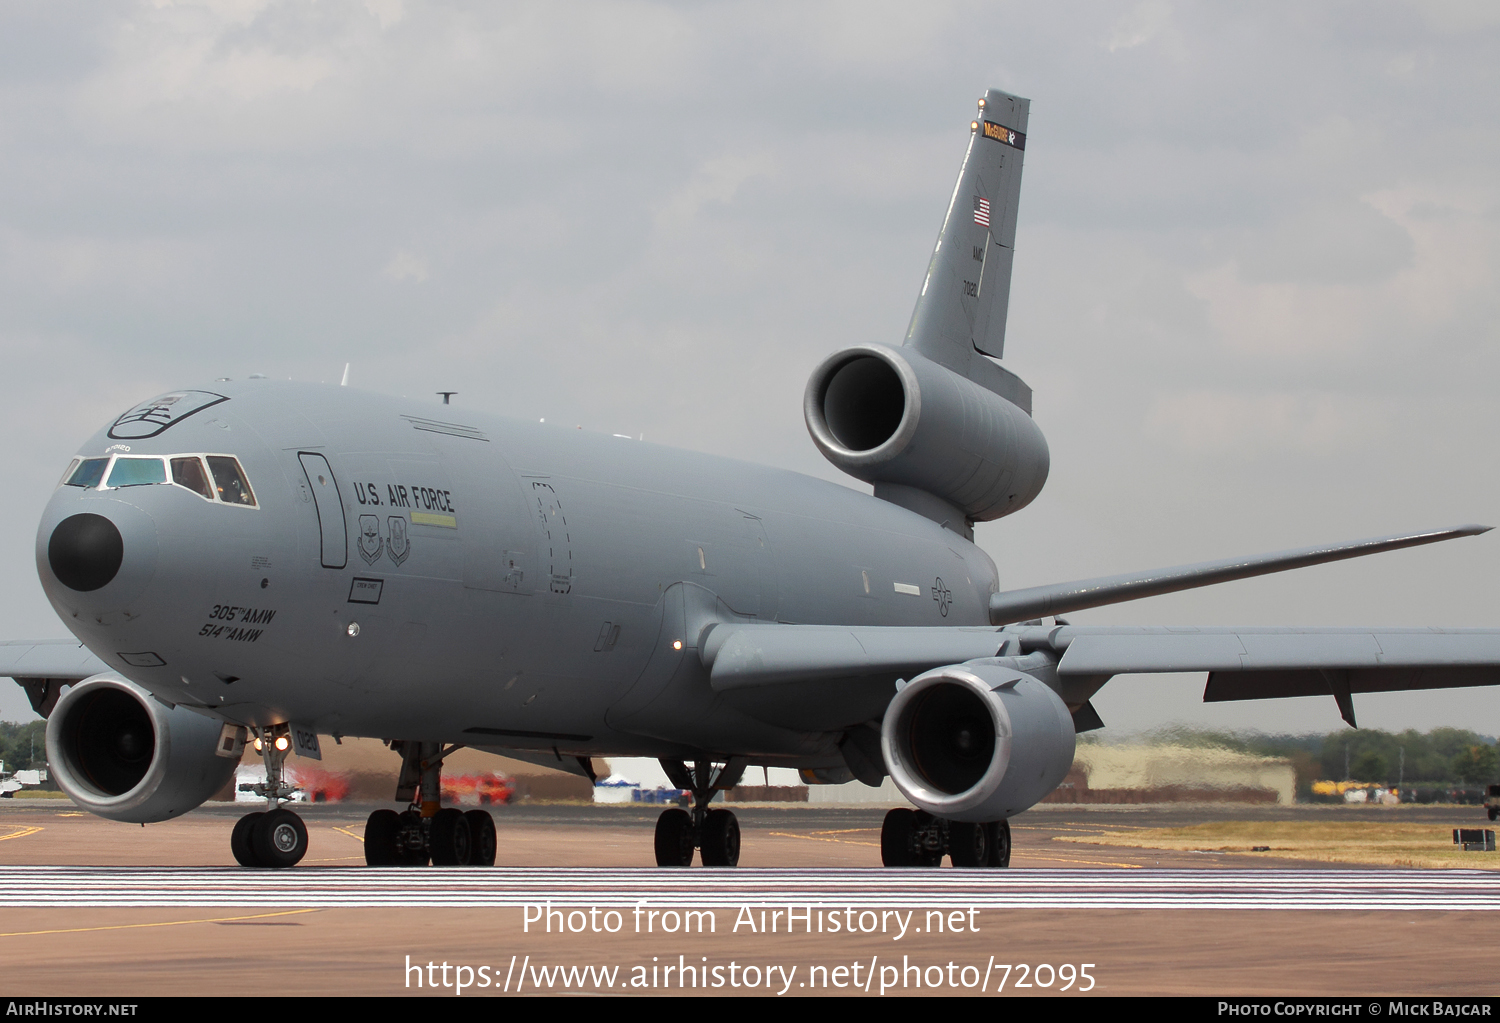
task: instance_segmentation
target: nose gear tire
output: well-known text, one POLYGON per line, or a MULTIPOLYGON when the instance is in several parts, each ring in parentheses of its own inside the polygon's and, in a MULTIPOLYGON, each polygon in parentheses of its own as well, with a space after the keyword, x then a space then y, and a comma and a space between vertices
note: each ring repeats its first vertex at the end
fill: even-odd
POLYGON ((281 869, 296 865, 306 854, 308 843, 306 827, 298 815, 285 809, 277 809, 264 814, 254 825, 251 834, 251 847, 260 866, 281 869))
POLYGON ((254 812, 245 815, 237 821, 231 835, 231 850, 236 861, 243 867, 257 868, 262 865, 257 858, 251 840, 255 824, 264 816, 264 812, 254 812))

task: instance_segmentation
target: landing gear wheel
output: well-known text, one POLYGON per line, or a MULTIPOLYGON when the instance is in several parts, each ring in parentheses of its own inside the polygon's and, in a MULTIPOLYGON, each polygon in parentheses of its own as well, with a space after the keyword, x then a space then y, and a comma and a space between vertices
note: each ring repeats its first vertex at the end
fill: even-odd
POLYGON ((658 819, 655 830, 655 854, 657 865, 664 867, 686 867, 692 864, 694 848, 691 817, 686 811, 679 808, 672 808, 662 812, 658 819))
POLYGON ((911 867, 923 865, 916 844, 917 819, 915 811, 904 808, 892 808, 885 816, 881 831, 881 853, 883 865, 889 867, 911 867))
POLYGON ((251 839, 256 822, 264 816, 264 812, 254 812, 241 817, 235 824, 231 837, 231 850, 237 862, 243 867, 256 868, 262 866, 255 854, 251 839))
POLYGON ((702 862, 704 866, 737 867, 740 850, 740 831, 736 816, 733 812, 725 809, 715 809, 708 812, 705 818, 700 839, 702 862))
POLYGON ((1500 808, 1492 807, 1488 809, 1488 819, 1493 822, 1500 816, 1500 808))
POLYGON ((950 821, 949 826, 949 842, 951 859, 954 867, 971 868, 988 867, 990 858, 990 829, 987 824, 957 821, 950 821))
POLYGON ((471 810, 464 813, 464 817, 468 821, 471 838, 471 850, 469 864, 475 866, 493 866, 496 860, 497 846, 496 830, 491 814, 483 810, 471 810))
POLYGON ((286 809, 277 809, 263 814, 252 828, 250 846, 260 866, 279 869, 294 866, 306 855, 308 840, 306 827, 298 815, 286 809))
POLYGON ((364 833, 364 849, 366 864, 370 866, 397 866, 403 863, 402 851, 398 844, 401 828, 401 817, 392 809, 376 809, 367 820, 364 833))
POLYGON ((472 836, 469 823, 463 812, 454 808, 443 808, 431 820, 429 839, 432 863, 436 866, 468 866, 471 860, 472 836))
POLYGON ((397 843, 398 857, 398 865, 419 867, 429 865, 429 852, 423 836, 423 823, 420 814, 414 810, 408 810, 398 815, 400 826, 397 843))
POLYGON ((988 833, 989 845, 988 866, 994 868, 1008 868, 1010 864, 1012 846, 1011 841, 1011 834, 1008 821, 1003 820, 986 823, 983 827, 988 833))

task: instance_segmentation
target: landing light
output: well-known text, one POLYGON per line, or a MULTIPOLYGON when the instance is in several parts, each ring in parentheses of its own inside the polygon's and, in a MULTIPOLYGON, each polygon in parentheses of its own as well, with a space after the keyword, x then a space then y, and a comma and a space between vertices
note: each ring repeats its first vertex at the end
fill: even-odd
POLYGON ((360 634, 360 625, 356 622, 350 622, 346 629, 347 636, 356 637, 360 634))
POLYGON ((263 740, 259 737, 256 737, 253 742, 254 748, 256 752, 263 752, 264 748, 263 740))
POLYGON ((274 744, 277 751, 284 752, 288 750, 290 746, 290 738, 286 735, 280 735, 275 740, 274 744))
POLYGON ((683 645, 681 640, 676 640, 673 644, 673 650, 681 650, 683 645))

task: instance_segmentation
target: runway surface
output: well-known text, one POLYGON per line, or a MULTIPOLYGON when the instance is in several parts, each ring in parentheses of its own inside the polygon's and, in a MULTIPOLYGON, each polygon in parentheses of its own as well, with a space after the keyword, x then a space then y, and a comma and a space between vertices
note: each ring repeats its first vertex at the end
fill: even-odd
POLYGON ((0 867, 0 907, 81 907, 512 908, 548 904, 558 907, 631 907, 640 903, 713 908, 802 905, 863 909, 969 906, 988 909, 1500 911, 1500 875, 1485 871, 1258 870, 1148 870, 1126 871, 1027 870, 800 870, 536 868, 320 868, 273 872, 225 868, 31 867, 0 867))
MULTIPOLYGON (((848 997, 852 990, 799 988, 813 969, 910 960, 927 968, 998 963, 1088 967, 1097 994, 1295 995, 1500 994, 1492 959, 1499 935, 1500 870, 1368 868, 1240 853, 1080 844, 1075 839, 1144 827, 1186 827, 1210 821, 1398 821, 1434 829, 1484 826, 1483 809, 1470 807, 1144 806, 1039 808, 1014 822, 1011 870, 881 869, 879 835, 884 808, 736 807, 744 839, 739 869, 650 869, 656 807, 520 806, 497 808, 500 868, 366 868, 360 839, 371 805, 299 805, 312 839, 308 858, 292 871, 249 871, 232 865, 227 836, 245 806, 212 805, 146 829, 104 821, 61 800, 0 800, 0 949, 17 968, 0 973, 0 995, 112 996, 178 993, 261 998, 281 992, 326 995, 450 994, 419 985, 408 964, 467 964, 503 978, 512 961, 550 967, 619 966, 623 976, 679 960, 796 970, 796 991, 848 997), (575 923, 596 906, 605 918, 602 931, 538 927, 533 906, 550 901, 575 923), (844 930, 804 932, 802 906, 843 911, 844 930), (717 926, 677 931, 675 909, 713 914, 717 926), (661 915, 638 923, 632 911, 642 898, 661 915), (929 910, 942 910, 947 929, 927 925, 929 910), (786 908, 798 909, 795 933, 786 933, 787 913, 786 908)), ((1500 862, 1490 853, 1475 855, 1475 865, 1500 862)), ((1011 986, 1004 993, 1060 994, 1011 986)), ((501 983, 481 993, 507 994, 501 983)))

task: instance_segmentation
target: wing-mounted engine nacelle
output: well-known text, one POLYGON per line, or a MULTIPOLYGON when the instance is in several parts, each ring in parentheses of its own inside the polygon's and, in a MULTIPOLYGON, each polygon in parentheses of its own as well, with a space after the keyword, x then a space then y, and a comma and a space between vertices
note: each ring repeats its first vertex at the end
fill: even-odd
POLYGON ((46 746, 51 774, 75 803, 100 816, 129 823, 153 823, 176 817, 200 805, 229 781, 238 765, 238 757, 227 758, 216 753, 223 721, 178 707, 169 708, 140 686, 111 674, 101 674, 82 681, 63 694, 47 721, 46 746))
POLYGON ((975 521, 993 520, 1023 508, 1039 494, 1049 473, 1050 455, 1044 435, 1025 411, 1005 398, 907 348, 861 345, 844 349, 826 359, 811 375, 804 396, 805 421, 817 447, 838 468, 879 488, 881 484, 909 487, 936 496, 975 521))
POLYGON ((1068 708, 1051 688, 1024 672, 991 664, 968 663, 937 668, 918 676, 895 696, 883 717, 881 749, 892 781, 916 806, 936 816, 952 820, 981 822, 1005 819, 1034 805, 1062 782, 1072 765, 1077 740, 1068 708))

